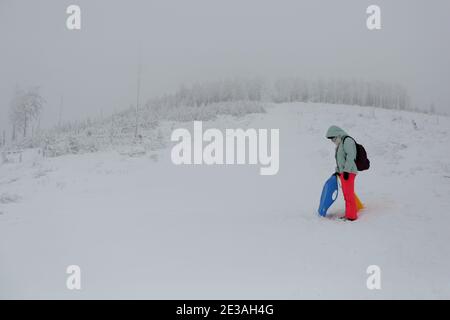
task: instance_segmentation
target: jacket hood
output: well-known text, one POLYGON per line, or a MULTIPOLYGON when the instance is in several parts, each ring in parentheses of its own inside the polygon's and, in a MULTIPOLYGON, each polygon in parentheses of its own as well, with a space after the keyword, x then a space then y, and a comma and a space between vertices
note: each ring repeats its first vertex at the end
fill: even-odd
POLYGON ((326 136, 327 138, 338 137, 343 138, 341 137, 346 136, 348 135, 344 130, 337 126, 332 125, 327 131, 326 136))

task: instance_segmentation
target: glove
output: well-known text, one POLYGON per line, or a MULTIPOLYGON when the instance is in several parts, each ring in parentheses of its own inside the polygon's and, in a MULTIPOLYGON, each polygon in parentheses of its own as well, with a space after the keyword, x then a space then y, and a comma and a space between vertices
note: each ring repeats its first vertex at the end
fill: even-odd
POLYGON ((348 172, 344 172, 343 174, 344 180, 348 180, 349 176, 349 173, 348 172))

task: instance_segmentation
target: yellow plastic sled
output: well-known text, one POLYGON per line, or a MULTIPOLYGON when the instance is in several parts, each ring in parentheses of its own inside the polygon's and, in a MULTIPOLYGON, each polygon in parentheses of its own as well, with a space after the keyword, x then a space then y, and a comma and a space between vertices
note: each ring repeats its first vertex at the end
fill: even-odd
POLYGON ((362 202, 361 202, 359 198, 356 194, 355 192, 355 197, 357 208, 358 211, 364 209, 364 206, 362 202))

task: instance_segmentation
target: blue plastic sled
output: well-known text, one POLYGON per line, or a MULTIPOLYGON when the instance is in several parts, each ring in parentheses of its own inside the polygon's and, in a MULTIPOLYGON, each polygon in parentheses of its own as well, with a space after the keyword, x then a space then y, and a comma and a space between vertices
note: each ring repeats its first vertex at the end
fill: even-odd
POLYGON ((335 201, 337 199, 338 193, 338 186, 337 177, 333 174, 326 182, 323 188, 321 197, 320 201, 320 205, 318 211, 319 215, 323 217, 326 217, 327 211, 335 201))

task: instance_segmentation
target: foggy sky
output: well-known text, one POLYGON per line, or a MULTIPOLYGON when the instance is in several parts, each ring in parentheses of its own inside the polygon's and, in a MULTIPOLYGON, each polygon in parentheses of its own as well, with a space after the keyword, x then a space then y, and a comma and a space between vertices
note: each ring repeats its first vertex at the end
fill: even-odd
POLYGON ((418 106, 427 106, 433 101, 439 111, 450 111, 450 98, 448 94, 450 82, 450 2, 446 0, 402 0, 390 1, 370 0, 171 0, 126 1, 120 0, 27 0, 0 0, 0 129, 5 128, 10 101, 16 85, 24 87, 40 85, 47 104, 45 108, 44 123, 53 124, 57 121, 60 97, 64 96, 63 120, 77 119, 125 108, 136 102, 136 75, 139 47, 141 51, 143 67, 142 80, 142 100, 177 89, 181 84, 236 77, 250 77, 259 76, 270 80, 284 76, 362 78, 397 82, 406 86, 418 106), (382 12, 382 31, 369 31, 366 27, 366 8, 372 4, 380 5, 382 12), (77 31, 66 30, 66 7, 75 3, 81 7, 82 30, 77 31))

